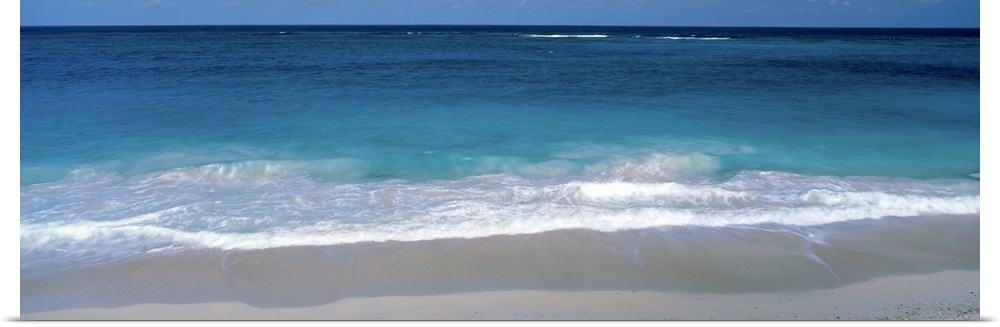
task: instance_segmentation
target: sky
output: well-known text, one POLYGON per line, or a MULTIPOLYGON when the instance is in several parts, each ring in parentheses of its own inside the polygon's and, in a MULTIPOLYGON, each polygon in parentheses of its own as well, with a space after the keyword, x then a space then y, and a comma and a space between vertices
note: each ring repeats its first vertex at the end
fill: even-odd
POLYGON ((20 0, 20 26, 84 25, 257 25, 416 24, 533 25, 630 25, 653 26, 744 26, 801 27, 980 27, 980 1, 976 0, 20 0))

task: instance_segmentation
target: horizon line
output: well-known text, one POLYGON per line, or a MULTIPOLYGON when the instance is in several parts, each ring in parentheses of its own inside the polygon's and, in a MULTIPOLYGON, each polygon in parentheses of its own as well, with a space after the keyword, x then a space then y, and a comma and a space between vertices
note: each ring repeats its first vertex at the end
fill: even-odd
POLYGON ((28 27, 212 27, 235 26, 361 26, 384 26, 388 27, 427 26, 441 27, 458 26, 468 27, 473 26, 512 27, 620 27, 643 28, 761 28, 784 29, 977 29, 982 27, 952 27, 916 26, 751 26, 729 25, 614 25, 582 24, 578 25, 568 24, 437 24, 433 23, 427 24, 403 24, 395 23, 383 24, 371 23, 324 24, 290 23, 288 24, 109 24, 105 25, 99 24, 67 25, 20 25, 21 28, 28 27))

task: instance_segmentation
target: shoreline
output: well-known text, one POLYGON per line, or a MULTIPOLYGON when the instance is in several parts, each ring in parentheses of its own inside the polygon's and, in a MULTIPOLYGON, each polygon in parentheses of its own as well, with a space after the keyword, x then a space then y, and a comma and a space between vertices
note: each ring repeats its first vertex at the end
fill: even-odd
POLYGON ((437 320, 441 319, 620 320, 655 319, 696 320, 799 319, 803 320, 852 319, 933 319, 939 316, 896 309, 929 307, 949 318, 968 319, 979 311, 979 215, 927 216, 852 221, 821 226, 767 229, 743 227, 679 227, 611 232, 571 230, 480 238, 279 248, 243 251, 205 250, 146 256, 120 262, 40 275, 20 275, 20 312, 23 319, 66 319, 127 320, 344 319, 437 320), (868 302, 878 300, 886 308, 881 316, 868 302))
POLYGON ((609 291, 556 291, 522 290, 470 292, 435 295, 360 297, 347 298, 323 305, 281 308, 262 308, 232 301, 176 304, 145 303, 116 308, 77 308, 22 314, 19 320, 980 320, 980 271, 949 270, 927 274, 889 276, 830 289, 771 293, 709 294, 631 290, 609 291))

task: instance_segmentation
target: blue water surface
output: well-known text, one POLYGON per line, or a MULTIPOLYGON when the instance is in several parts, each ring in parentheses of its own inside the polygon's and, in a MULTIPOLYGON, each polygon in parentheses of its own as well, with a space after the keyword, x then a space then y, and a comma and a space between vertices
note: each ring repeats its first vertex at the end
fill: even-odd
POLYGON ((22 27, 20 51, 21 277, 153 253, 209 248, 240 249, 534 233, 574 227, 604 231, 682 225, 715 226, 744 225, 776 226, 817 225, 847 220, 923 215, 979 213, 979 29, 840 29, 503 26, 156 26, 152 27, 22 27))
POLYGON ((573 147, 592 146, 707 153, 720 156, 724 175, 747 169, 776 170, 808 174, 904 176, 922 178, 965 176, 979 170, 979 38, 976 30, 877 30, 739 29, 686 30, 681 28, 431 27, 135 27, 21 28, 21 151, 22 185, 55 181, 84 166, 124 172, 145 172, 185 165, 260 159, 305 160, 348 157, 365 160, 375 167, 368 175, 408 178, 457 178, 451 157, 506 156, 539 163, 573 147), (181 154, 189 158, 173 163, 148 159, 164 153, 181 154), (724 144, 726 149, 703 148, 705 142, 724 144))

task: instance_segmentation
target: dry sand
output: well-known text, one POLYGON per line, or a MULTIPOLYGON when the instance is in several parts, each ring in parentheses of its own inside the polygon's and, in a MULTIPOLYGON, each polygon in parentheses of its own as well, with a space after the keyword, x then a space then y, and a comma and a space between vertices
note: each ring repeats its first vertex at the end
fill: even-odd
POLYGON ((116 308, 97 308, 71 309, 23 314, 21 320, 664 320, 976 320, 980 319, 980 271, 949 270, 937 273, 886 277, 833 289, 775 293, 721 294, 666 293, 638 290, 568 292, 524 290, 461 293, 421 296, 397 296, 349 298, 323 305, 292 308, 259 308, 238 302, 175 304, 148 303, 116 308))

